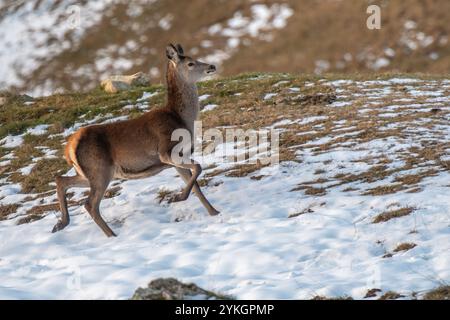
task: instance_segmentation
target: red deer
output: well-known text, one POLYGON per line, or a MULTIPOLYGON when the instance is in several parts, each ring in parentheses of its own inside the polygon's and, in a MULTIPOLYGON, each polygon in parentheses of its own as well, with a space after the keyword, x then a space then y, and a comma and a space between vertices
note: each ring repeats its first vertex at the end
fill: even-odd
POLYGON ((76 176, 60 176, 56 178, 57 190, 62 216, 54 227, 52 233, 61 230, 69 224, 70 220, 65 192, 72 187, 88 187, 90 190, 85 207, 95 222, 108 237, 115 235, 99 213, 100 203, 109 184, 114 179, 136 179, 153 176, 165 169, 174 167, 186 183, 186 187, 169 201, 186 201, 192 189, 211 216, 220 213, 211 205, 202 192, 197 182, 202 170, 201 166, 193 160, 185 161, 174 161, 171 156, 171 151, 178 142, 171 139, 173 132, 178 129, 187 129, 193 134, 194 121, 198 118, 199 106, 196 82, 211 74, 215 73, 217 67, 193 59, 185 55, 181 46, 169 44, 166 49, 166 54, 168 58, 166 79, 167 83, 167 103, 165 107, 154 109, 135 119, 113 123, 87 126, 80 129, 69 138, 65 150, 65 157, 68 163, 75 168, 76 176))

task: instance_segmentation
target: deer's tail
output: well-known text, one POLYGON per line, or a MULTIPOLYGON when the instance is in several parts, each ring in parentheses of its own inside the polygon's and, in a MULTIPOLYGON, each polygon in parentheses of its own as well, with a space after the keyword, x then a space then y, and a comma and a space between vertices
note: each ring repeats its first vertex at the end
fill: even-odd
POLYGON ((74 167, 77 173, 83 177, 86 178, 86 177, 81 167, 78 162, 77 153, 77 151, 78 145, 84 133, 84 132, 83 128, 82 128, 69 137, 65 150, 64 155, 66 160, 69 165, 74 167))

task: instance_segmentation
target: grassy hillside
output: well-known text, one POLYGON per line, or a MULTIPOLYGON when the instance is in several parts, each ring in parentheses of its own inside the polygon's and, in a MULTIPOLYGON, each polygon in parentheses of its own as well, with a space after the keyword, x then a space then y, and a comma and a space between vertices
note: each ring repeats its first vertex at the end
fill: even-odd
MULTIPOLYGON (((442 89, 445 96, 449 95, 448 85, 441 88, 439 77, 420 76, 421 82, 409 84, 392 84, 392 93, 381 95, 377 104, 372 104, 371 97, 364 93, 378 92, 383 79, 397 78, 392 73, 371 78, 366 88, 361 88, 357 82, 367 80, 368 76, 331 76, 327 78, 286 74, 259 74, 255 73, 201 83, 199 89, 199 95, 208 95, 201 105, 213 104, 221 107, 201 114, 204 129, 220 127, 236 127, 244 129, 258 129, 273 126, 284 131, 280 138, 280 161, 302 161, 297 154, 306 143, 315 153, 324 153, 340 146, 404 137, 425 128, 430 130, 438 124, 444 125, 449 117, 449 108, 427 103, 426 96, 414 96, 414 92, 428 80, 432 82, 432 88, 442 89), (397 108, 408 112, 396 113, 383 110, 403 100, 397 108), (331 84, 334 78, 344 82, 337 89, 331 84), (410 109, 407 105, 412 103, 424 104, 422 108, 410 109), (304 123, 295 123, 295 119, 312 119, 304 123), (327 136, 337 136, 332 140, 327 142, 327 136), (334 103, 339 104, 339 108, 329 107, 334 103), (342 122, 338 132, 335 124, 342 122)), ((137 117, 149 109, 164 106, 166 90, 159 84, 113 95, 98 89, 85 93, 60 94, 36 99, 32 102, 25 102, 18 96, 11 95, 7 103, 1 107, 0 120, 0 140, 8 136, 20 136, 23 141, 18 147, 11 149, 0 146, 0 155, 8 159, 0 169, 1 178, 6 178, 6 183, 19 183, 23 192, 48 195, 53 189, 54 177, 69 169, 62 155, 66 137, 82 124, 101 123, 110 120, 137 117), (26 131, 43 125, 47 127, 45 131, 37 135, 26 131), (142 99, 144 92, 159 93, 148 99, 142 99), (30 166, 30 170, 21 173, 20 169, 30 166), (52 157, 44 157, 45 152, 52 152, 52 157)), ((383 194, 407 189, 414 191, 422 180, 450 167, 449 161, 440 159, 448 153, 449 141, 445 137, 446 132, 435 132, 441 139, 434 138, 410 149, 401 156, 405 163, 403 167, 393 169, 388 166, 392 161, 385 155, 379 155, 377 159, 364 159, 369 164, 378 163, 369 170, 356 175, 351 174, 336 176, 335 186, 357 181, 374 181, 396 176, 394 183, 363 191, 368 194, 383 194), (400 172, 427 166, 431 169, 401 177, 400 172)), ((260 168, 255 165, 243 165, 226 168, 226 176, 244 176, 260 168)), ((313 188, 314 184, 325 184, 318 171, 318 180, 302 183, 298 189, 313 194, 325 194, 327 188, 313 188)), ((206 178, 224 172, 214 171, 206 174, 206 178)))
MULTIPOLYGON (((198 85, 202 108, 209 105, 201 114, 204 129, 230 127, 246 129, 277 128, 280 132, 280 166, 271 167, 242 163, 224 163, 216 160, 206 165, 200 180, 205 192, 222 211, 217 220, 205 217, 195 198, 179 204, 168 204, 166 198, 182 185, 171 171, 149 179, 132 182, 116 181, 112 183, 102 203, 103 214, 125 243, 117 247, 115 242, 107 242, 80 206, 86 197, 84 190, 71 192, 69 205, 74 220, 66 230, 54 235, 50 231, 59 213, 54 187, 54 177, 70 170, 61 156, 66 137, 83 125, 128 119, 165 104, 165 89, 158 85, 112 95, 97 89, 83 93, 60 94, 28 101, 22 97, 10 94, 7 103, 0 108, 0 226, 6 261, 10 261, 9 286, 20 286, 24 291, 18 296, 29 297, 42 286, 33 287, 14 276, 14 256, 19 247, 35 252, 52 247, 59 256, 88 255, 93 259, 103 251, 115 250, 115 255, 130 254, 129 246, 135 248, 132 262, 120 286, 108 294, 100 290, 64 293, 68 297, 129 297, 136 287, 170 270, 174 276, 240 298, 276 297, 293 298, 308 298, 328 296, 350 296, 356 298, 420 298, 431 289, 448 284, 448 230, 450 150, 450 81, 444 77, 397 74, 330 76, 321 77, 308 75, 252 73, 205 82, 198 85), (374 268, 380 268, 380 279, 365 285, 374 268), (262 285, 257 271, 269 276, 262 285), (150 268, 132 269, 147 263, 152 264, 150 268), (152 256, 147 256, 148 246, 152 246, 152 256), (233 263, 229 257, 241 257, 233 263), (192 258, 193 253, 206 256, 192 258)), ((124 267, 117 255, 108 265, 113 271, 124 267)), ((96 263, 81 259, 82 268, 95 268, 96 263)), ((29 273, 30 280, 44 275, 29 273)), ((0 289, 0 296, 14 294, 0 289)), ((443 287, 436 294, 449 291, 443 287)))

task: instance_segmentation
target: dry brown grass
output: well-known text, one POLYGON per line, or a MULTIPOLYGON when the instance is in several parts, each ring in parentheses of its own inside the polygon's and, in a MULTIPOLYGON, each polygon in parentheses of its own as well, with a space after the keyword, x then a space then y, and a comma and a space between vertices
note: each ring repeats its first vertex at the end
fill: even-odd
POLYGON ((59 203, 54 203, 50 204, 40 205, 35 206, 28 210, 27 209, 26 215, 18 220, 17 224, 19 225, 39 220, 45 217, 45 216, 48 212, 55 211, 59 211, 59 203))
POLYGON ((379 223, 386 222, 392 219, 398 218, 410 215, 410 214, 416 209, 412 207, 405 207, 400 209, 390 210, 382 213, 378 215, 374 218, 373 223, 379 223))
POLYGON ((5 220, 9 217, 8 216, 17 212, 17 209, 21 206, 18 204, 10 204, 6 205, 0 205, 0 221, 5 220))
POLYGON ((406 188, 401 184, 391 184, 389 185, 385 185, 372 188, 362 193, 363 195, 378 196, 396 193, 399 191, 403 190, 406 188))
POLYGON ((335 297, 330 297, 322 296, 316 295, 318 296, 314 296, 311 300, 323 301, 330 300, 345 300, 349 301, 354 299, 353 298, 349 296, 335 297))
POLYGON ((401 298, 404 297, 404 296, 394 291, 389 291, 385 293, 377 300, 396 300, 401 298))
POLYGON ((308 187, 305 189, 305 193, 306 195, 317 196, 324 196, 327 192, 325 188, 318 188, 312 187, 308 187))
POLYGON ((117 196, 120 195, 120 190, 123 188, 120 186, 113 186, 113 187, 108 189, 105 193, 104 197, 105 199, 109 199, 117 196))
POLYGON ((227 171, 225 175, 229 177, 244 177, 260 169, 265 166, 263 166, 259 164, 246 164, 242 165, 238 165, 227 171))
POLYGON ((31 171, 29 175, 22 176, 18 179, 21 184, 23 192, 28 193, 40 193, 48 191, 54 189, 54 187, 48 184, 55 181, 56 176, 65 173, 66 170, 68 170, 68 166, 66 162, 61 157, 56 159, 45 159, 38 161, 31 171))
POLYGON ((401 243, 392 251, 398 253, 399 252, 408 251, 416 247, 417 245, 413 243, 401 243))
POLYGON ((425 294, 424 296, 424 300, 450 300, 450 286, 442 286, 438 288, 430 291, 425 294))
POLYGON ((377 288, 373 288, 373 289, 368 290, 365 296, 363 297, 366 298, 372 298, 377 296, 378 294, 378 293, 382 292, 382 290, 377 288))
POLYGON ((164 189, 160 189, 157 194, 157 199, 161 204, 164 201, 169 200, 171 196, 172 196, 177 192, 162 188, 164 189))
POLYGON ((421 182, 424 178, 434 176, 438 174, 438 171, 435 169, 431 169, 416 174, 412 174, 400 176, 396 176, 395 181, 400 183, 404 185, 415 185, 421 182))
POLYGON ((297 212, 295 213, 289 214, 288 218, 293 218, 306 214, 310 213, 314 213, 314 210, 311 208, 307 208, 302 211, 297 212))

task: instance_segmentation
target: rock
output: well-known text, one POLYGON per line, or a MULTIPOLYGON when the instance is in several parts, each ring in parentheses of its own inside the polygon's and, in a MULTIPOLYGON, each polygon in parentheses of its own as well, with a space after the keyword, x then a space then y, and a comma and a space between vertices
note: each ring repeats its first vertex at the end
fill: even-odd
POLYGON ((15 102, 23 103, 28 102, 30 102, 34 100, 31 96, 25 94, 21 95, 20 94, 16 94, 6 91, 0 91, 0 106, 2 106, 8 103, 15 102))
POLYGON ((111 76, 107 79, 103 80, 101 83, 101 87, 107 92, 112 93, 116 93, 120 91, 124 91, 129 90, 134 87, 145 86, 150 86, 150 81, 149 76, 141 72, 128 76, 124 75, 117 75, 111 76))
POLYGON ((109 79, 102 81, 101 85, 104 90, 109 93, 116 93, 120 91, 125 91, 131 89, 131 86, 128 84, 123 82, 117 81, 113 81, 109 79))
POLYGON ((173 278, 160 278, 154 280, 149 283, 147 288, 138 288, 131 299, 134 300, 189 300, 193 299, 212 300, 228 300, 233 298, 231 297, 219 294, 203 289, 192 283, 188 284, 183 283, 173 278))

